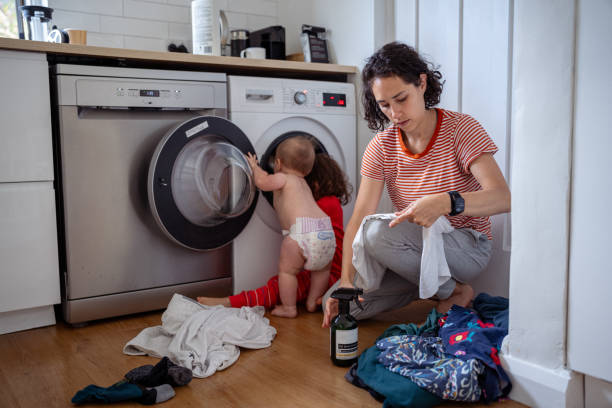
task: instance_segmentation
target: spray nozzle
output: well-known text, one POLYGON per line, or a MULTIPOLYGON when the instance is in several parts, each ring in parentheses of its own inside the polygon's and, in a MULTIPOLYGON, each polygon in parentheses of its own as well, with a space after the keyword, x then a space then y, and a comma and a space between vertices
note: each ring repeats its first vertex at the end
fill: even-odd
POLYGON ((359 288, 339 288, 332 292, 331 297, 337 299, 341 302, 346 302, 355 301, 356 305, 362 310, 364 310, 359 298, 363 293, 363 289, 359 288))

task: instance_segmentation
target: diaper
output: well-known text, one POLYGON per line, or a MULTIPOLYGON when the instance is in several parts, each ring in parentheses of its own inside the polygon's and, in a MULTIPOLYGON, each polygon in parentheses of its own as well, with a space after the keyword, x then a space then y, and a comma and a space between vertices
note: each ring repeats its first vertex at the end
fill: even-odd
POLYGON ((319 218, 300 217, 296 219, 296 223, 291 226, 289 231, 283 229, 283 235, 287 235, 298 243, 303 252, 306 261, 304 268, 311 271, 316 271, 322 269, 331 262, 335 252, 336 243, 332 225, 329 217, 319 218))

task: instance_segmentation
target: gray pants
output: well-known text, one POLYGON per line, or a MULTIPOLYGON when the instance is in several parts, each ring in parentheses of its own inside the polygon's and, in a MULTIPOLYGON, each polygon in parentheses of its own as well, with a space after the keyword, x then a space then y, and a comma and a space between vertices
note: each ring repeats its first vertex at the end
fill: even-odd
MULTIPOLYGON (((379 289, 364 294, 362 305, 365 310, 361 310, 351 301, 351 314, 357 319, 365 319, 387 310, 398 309, 417 299, 419 294, 420 268, 422 249, 422 227, 409 222, 404 222, 392 228, 388 227, 389 220, 370 219, 364 226, 364 248, 367 256, 371 256, 387 268, 379 289)), ((441 299, 446 299, 451 295, 457 282, 467 282, 476 277, 487 265, 491 252, 491 243, 484 234, 471 229, 454 229, 451 233, 443 234, 445 254, 452 278, 440 287, 436 295, 441 299)), ((331 294, 339 285, 339 280, 324 294, 323 306, 331 294)))

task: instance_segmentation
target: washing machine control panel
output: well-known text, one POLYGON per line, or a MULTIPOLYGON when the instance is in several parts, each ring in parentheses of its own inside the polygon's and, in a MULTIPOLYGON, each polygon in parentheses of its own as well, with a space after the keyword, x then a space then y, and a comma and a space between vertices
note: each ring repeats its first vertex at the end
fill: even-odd
POLYGON ((76 105, 83 106, 116 107, 132 107, 194 109, 200 109, 218 107, 224 107, 226 103, 226 91, 225 84, 219 83, 207 83, 191 81, 164 81, 152 82, 144 80, 133 80, 98 78, 93 79, 81 77, 61 77, 67 82, 73 81, 76 92, 76 105))
POLYGON ((338 113, 342 111, 350 110, 353 102, 352 97, 346 92, 342 90, 307 88, 283 88, 283 94, 284 98, 283 103, 285 108, 284 110, 288 112, 331 112, 338 113))

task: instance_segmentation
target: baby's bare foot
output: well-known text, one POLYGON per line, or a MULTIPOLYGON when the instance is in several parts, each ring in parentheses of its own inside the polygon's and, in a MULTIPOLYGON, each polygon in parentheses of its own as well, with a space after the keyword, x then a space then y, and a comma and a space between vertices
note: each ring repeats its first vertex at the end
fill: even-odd
POLYGON ((315 312, 321 307, 322 303, 322 296, 312 299, 309 296, 306 301, 306 308, 308 312, 315 312))
POLYGON ((197 297, 197 301, 202 304, 205 305, 212 306, 221 305, 227 307, 231 307, 231 302, 230 304, 229 298, 225 297, 220 298, 210 297, 197 297))
POLYGON ((277 305, 271 312, 272 315, 276 316, 289 318, 293 318, 297 317, 297 307, 293 306, 277 305))
POLYGON ((440 300, 436 308, 439 313, 447 313, 454 304, 459 305, 457 306, 467 307, 470 303, 474 295, 474 291, 470 285, 464 284, 457 282, 454 290, 450 297, 446 299, 440 300))

